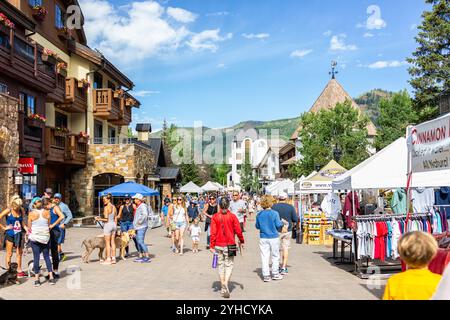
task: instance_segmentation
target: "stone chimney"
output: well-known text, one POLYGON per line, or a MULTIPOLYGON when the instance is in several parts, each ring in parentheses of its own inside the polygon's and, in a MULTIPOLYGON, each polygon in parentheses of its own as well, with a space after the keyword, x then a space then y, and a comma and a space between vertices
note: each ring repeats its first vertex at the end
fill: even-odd
POLYGON ((152 132, 151 124, 137 124, 136 126, 136 130, 138 134, 138 140, 144 142, 148 141, 150 137, 150 133, 152 132))

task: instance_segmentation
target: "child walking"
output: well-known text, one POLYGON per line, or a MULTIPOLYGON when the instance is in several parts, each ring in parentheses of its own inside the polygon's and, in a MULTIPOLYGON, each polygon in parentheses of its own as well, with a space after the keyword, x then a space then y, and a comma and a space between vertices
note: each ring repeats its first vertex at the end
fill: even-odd
POLYGON ((201 229, 199 225, 199 219, 198 217, 194 219, 194 224, 190 226, 189 230, 191 235, 192 243, 192 252, 194 253, 198 253, 198 248, 200 239, 201 229))

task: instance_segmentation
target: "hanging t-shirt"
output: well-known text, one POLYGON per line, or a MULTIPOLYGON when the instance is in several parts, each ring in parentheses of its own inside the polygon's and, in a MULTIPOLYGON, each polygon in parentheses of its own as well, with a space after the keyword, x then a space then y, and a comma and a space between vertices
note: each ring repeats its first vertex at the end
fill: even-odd
POLYGON ((412 190, 412 197, 413 207, 414 213, 426 213, 430 212, 430 210, 435 203, 435 194, 434 189, 430 188, 417 188, 412 190))
POLYGON ((350 192, 346 197, 344 206, 343 210, 343 214, 345 217, 346 225, 347 229, 351 227, 352 217, 355 212, 355 215, 360 215, 361 213, 360 205, 359 200, 358 194, 355 192, 350 192), (354 203, 354 208, 353 206, 354 203))
POLYGON ((440 210, 446 212, 446 219, 450 219, 450 191, 450 187, 443 187, 441 188, 435 192, 435 204, 438 206, 440 210), (449 207, 439 207, 440 206, 447 206, 445 205, 449 206, 449 207))
POLYGON ((407 202, 406 191, 403 189, 398 189, 393 192, 393 196, 391 202, 391 207, 394 213, 399 214, 403 214, 407 213, 407 202))
POLYGON ((342 209, 340 198, 334 193, 330 193, 325 196, 325 197, 321 204, 322 211, 323 211, 330 220, 336 221, 342 209))

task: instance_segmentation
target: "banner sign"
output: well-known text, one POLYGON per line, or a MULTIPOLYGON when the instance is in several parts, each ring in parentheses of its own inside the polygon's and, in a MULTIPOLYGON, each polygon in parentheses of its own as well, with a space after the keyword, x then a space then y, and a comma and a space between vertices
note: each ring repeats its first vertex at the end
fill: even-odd
POLYGON ((34 172, 34 158, 20 158, 19 161, 19 172, 23 174, 33 174, 34 172))
POLYGON ((423 172, 450 169, 450 113, 437 119, 412 127, 409 132, 409 137, 407 137, 409 151, 411 152, 411 166, 412 172, 423 172))

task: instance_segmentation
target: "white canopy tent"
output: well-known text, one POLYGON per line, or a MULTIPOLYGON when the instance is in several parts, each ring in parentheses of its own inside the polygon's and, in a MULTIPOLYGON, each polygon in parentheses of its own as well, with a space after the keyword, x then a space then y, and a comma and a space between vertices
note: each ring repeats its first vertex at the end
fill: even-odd
POLYGON ((289 179, 285 179, 285 180, 276 181, 266 187, 266 191, 269 195, 276 196, 280 194, 278 193, 285 192, 288 194, 294 194, 295 192, 295 183, 289 179))
POLYGON ((344 168, 335 161, 332 160, 316 174, 304 180, 300 183, 300 194, 326 194, 332 191, 332 182, 334 178, 343 174, 346 172, 346 169, 344 168))
POLYGON ((192 181, 190 182, 184 186, 180 188, 180 192, 183 193, 196 193, 198 194, 203 193, 203 189, 197 185, 193 182, 192 181))
MULTIPOLYGON (((333 190, 347 190, 370 189, 385 189, 406 188, 407 180, 407 144, 406 139, 402 137, 397 140, 373 156, 339 177, 333 180, 332 184, 333 190)), ((438 187, 450 185, 450 170, 443 170, 441 171, 434 171, 418 173, 414 173, 412 179, 412 187, 438 187)))
POLYGON ((216 182, 211 182, 219 188, 219 191, 222 191, 226 189, 220 184, 216 182))
POLYGON ((205 185, 201 187, 204 192, 215 192, 220 191, 220 188, 212 182, 210 181, 205 184, 205 185))

